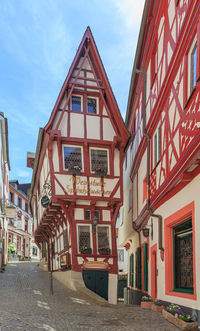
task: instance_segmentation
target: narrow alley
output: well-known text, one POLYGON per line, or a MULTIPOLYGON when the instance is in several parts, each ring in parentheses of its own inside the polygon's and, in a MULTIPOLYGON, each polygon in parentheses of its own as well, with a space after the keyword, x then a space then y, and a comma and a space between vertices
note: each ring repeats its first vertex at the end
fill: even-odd
POLYGON ((54 294, 50 295, 50 290, 49 273, 40 270, 35 262, 21 262, 23 263, 10 264, 6 267, 6 271, 0 275, 0 331, 22 330, 25 331, 41 330, 58 331, 63 330, 68 331, 85 330, 94 331, 98 330, 107 331, 111 330, 116 331, 138 331, 140 330, 165 331, 179 330, 162 318, 161 314, 150 311, 145 311, 137 306, 125 306, 121 304, 114 306, 109 305, 105 306, 101 306, 87 299, 68 289, 56 280, 53 280, 54 294))

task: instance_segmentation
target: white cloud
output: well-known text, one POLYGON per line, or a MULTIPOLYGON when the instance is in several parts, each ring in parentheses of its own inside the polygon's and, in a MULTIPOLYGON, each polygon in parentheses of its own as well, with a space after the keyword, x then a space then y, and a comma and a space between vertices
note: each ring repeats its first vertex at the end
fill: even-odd
POLYGON ((18 172, 18 176, 22 178, 29 178, 31 173, 32 172, 24 171, 23 170, 18 172))
POLYGON ((119 12, 123 19, 124 23, 127 28, 131 28, 134 26, 140 25, 145 0, 135 1, 137 0, 114 0, 114 2, 119 12))

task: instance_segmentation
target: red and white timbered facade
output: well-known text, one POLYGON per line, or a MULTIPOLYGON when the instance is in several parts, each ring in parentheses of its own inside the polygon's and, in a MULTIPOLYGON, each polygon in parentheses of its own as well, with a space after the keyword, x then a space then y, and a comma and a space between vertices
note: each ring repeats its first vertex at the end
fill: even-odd
POLYGON ((111 302, 116 302, 117 270, 117 256, 115 226, 116 220, 123 197, 123 163, 124 151, 129 135, 124 125, 90 29, 87 28, 48 122, 44 129, 40 129, 31 190, 31 205, 34 216, 35 239, 43 250, 43 256, 47 258, 49 269, 53 268, 55 278, 64 273, 55 273, 60 270, 66 270, 67 277, 73 282, 77 275, 83 276, 86 286, 111 302), (105 294, 98 288, 93 288, 88 279, 98 279, 104 278, 103 286, 105 294), (46 198, 48 205, 43 205, 46 198))
POLYGON ((181 0, 169 0, 157 1, 151 0, 145 2, 144 11, 131 81, 126 119, 126 123, 129 130, 133 135, 133 140, 127 152, 124 168, 124 206, 121 214, 125 214, 119 230, 119 236, 123 245, 129 244, 129 282, 132 289, 147 292, 152 296, 167 302, 174 302, 181 305, 198 310, 200 303, 200 277, 197 268, 200 255, 197 249, 197 243, 200 235, 198 221, 200 214, 199 186, 200 178, 200 113, 199 109, 200 97, 200 5, 199 1, 181 0), (149 230, 149 237, 145 238, 142 231, 146 226, 149 230), (132 276, 132 268, 136 271, 136 276, 132 276), (132 205, 128 202, 133 198, 132 205))

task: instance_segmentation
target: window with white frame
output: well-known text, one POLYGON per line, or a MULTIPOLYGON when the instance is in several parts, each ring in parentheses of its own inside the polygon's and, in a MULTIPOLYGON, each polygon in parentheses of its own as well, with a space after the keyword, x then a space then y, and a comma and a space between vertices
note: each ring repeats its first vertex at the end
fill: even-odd
POLYGON ((73 95, 72 94, 71 101, 71 110, 74 111, 82 112, 82 98, 81 96, 73 95))
POLYGON ((63 147, 64 161, 64 168, 65 170, 69 170, 72 168, 78 168, 76 169, 82 170, 82 149, 81 147, 71 146, 65 146, 63 147))
POLYGON ((82 253, 92 253, 91 244, 90 230, 90 226, 84 225, 78 225, 78 244, 79 252, 82 253))
POLYGON ((107 173, 108 171, 108 151, 104 149, 95 149, 91 148, 90 150, 91 164, 91 171, 94 172, 102 172, 107 173))
POLYGON ((160 124, 157 128, 153 137, 153 167, 155 167, 157 165, 160 160, 161 156, 161 126, 160 124))
POLYGON ((95 98, 88 97, 87 100, 87 113, 93 114, 97 114, 97 99, 95 98))
POLYGON ((109 227, 107 226, 98 226, 97 229, 98 246, 98 250, 103 249, 108 250, 110 249, 109 238, 109 227))

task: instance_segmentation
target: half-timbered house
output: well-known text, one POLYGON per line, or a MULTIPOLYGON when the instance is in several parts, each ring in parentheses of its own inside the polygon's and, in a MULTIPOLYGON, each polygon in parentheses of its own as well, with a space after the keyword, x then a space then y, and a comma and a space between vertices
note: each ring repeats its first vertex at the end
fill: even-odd
MULTIPOLYGON (((120 206, 123 198, 123 163, 124 149, 129 138, 129 134, 125 127, 96 46, 89 26, 84 35, 49 120, 44 129, 40 129, 34 165, 30 203, 34 218, 35 239, 42 250, 43 257, 47 262, 49 270, 53 270, 54 277, 74 288, 82 284, 94 292, 111 302, 116 304, 117 294, 117 255, 115 225, 120 206)), ((33 163, 33 154, 27 162, 33 163)))
POLYGON ((120 242, 129 250, 129 275, 130 297, 134 302, 138 302, 139 294, 146 293, 165 302, 173 302, 183 306, 194 314, 199 314, 200 304, 200 273, 198 272, 200 264, 200 252, 198 248, 200 237, 199 221, 200 217, 200 196, 199 192, 200 184, 200 107, 200 2, 196 0, 165 0, 161 1, 151 0, 146 0, 132 74, 126 118, 127 127, 133 135, 133 140, 128 150, 124 164, 124 205, 121 211, 121 225, 119 229, 120 242))

